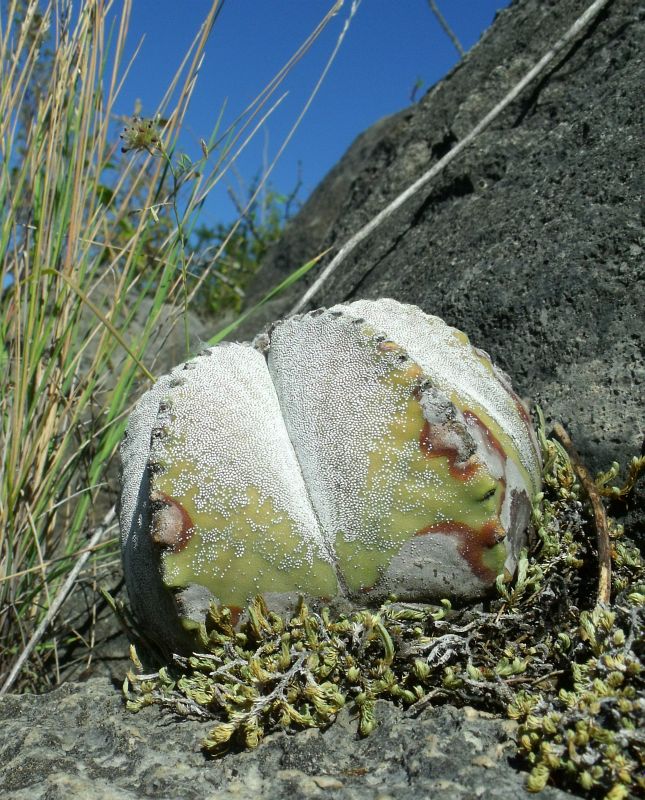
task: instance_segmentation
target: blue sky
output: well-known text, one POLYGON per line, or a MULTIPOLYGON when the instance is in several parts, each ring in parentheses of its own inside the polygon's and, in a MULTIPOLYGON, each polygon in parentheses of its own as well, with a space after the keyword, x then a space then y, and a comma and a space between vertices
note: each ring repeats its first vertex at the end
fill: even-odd
MULTIPOLYGON (((272 185, 280 192, 289 193, 301 177, 300 199, 304 200, 359 134, 377 120, 410 105, 414 83, 423 82, 415 97, 419 98, 457 63, 459 55, 432 13, 427 0, 362 0, 334 63, 312 105, 271 176, 272 185)), ((206 56, 184 130, 181 147, 194 159, 201 157, 199 137, 207 138, 226 100, 225 124, 237 116, 291 56, 333 4, 332 0, 226 0, 207 46, 206 56)), ((143 116, 153 114, 175 70, 210 7, 210 0, 135 0, 127 49, 130 54, 143 35, 145 39, 118 103, 119 114, 131 113, 136 99, 141 100, 143 116)), ((282 90, 289 93, 238 162, 237 167, 242 182, 247 184, 261 171, 264 160, 271 161, 307 99, 335 45, 352 5, 347 1, 305 57, 288 76, 282 90)), ((497 10, 508 5, 508 0, 437 0, 438 6, 467 51, 491 23, 497 10)), ((208 224, 234 219, 235 211, 226 191, 227 184, 243 195, 237 177, 231 174, 206 204, 202 220, 208 224)))

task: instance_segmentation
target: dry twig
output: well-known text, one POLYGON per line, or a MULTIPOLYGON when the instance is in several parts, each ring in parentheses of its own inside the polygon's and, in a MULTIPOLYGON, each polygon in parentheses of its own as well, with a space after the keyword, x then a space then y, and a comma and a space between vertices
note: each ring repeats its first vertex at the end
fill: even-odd
POLYGON ((91 538, 86 549, 81 555, 57 594, 46 615, 30 639, 17 660, 0 690, 0 696, 6 694, 12 686, 30 655, 57 614, 68 595, 94 547, 98 543, 109 527, 115 515, 114 505, 107 513, 91 538))
POLYGON ((435 0, 428 0, 432 12, 435 16, 440 25, 451 41, 457 50, 461 58, 465 55, 465 51, 460 42, 436 4, 435 0))
POLYGON ((597 595, 597 603, 609 604, 611 594, 611 552, 606 514, 596 486, 587 469, 582 462, 567 432, 560 423, 556 423, 553 430, 554 434, 566 450, 577 477, 592 506, 597 539, 599 570, 599 577, 597 595))

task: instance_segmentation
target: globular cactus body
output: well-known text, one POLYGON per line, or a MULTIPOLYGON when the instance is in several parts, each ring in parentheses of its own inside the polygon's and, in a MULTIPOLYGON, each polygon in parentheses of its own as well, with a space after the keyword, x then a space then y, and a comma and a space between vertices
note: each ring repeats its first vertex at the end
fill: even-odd
POLYGON ((139 621, 169 649, 190 649, 190 632, 201 623, 212 600, 231 608, 235 618, 251 597, 261 593, 278 612, 292 609, 298 598, 345 607, 376 604, 390 595, 417 602, 447 597, 461 601, 481 597, 503 569, 512 575, 529 523, 532 498, 540 489, 540 456, 530 420, 507 377, 462 333, 413 306, 386 300, 356 302, 279 321, 250 344, 223 344, 210 349, 158 381, 134 409, 121 450, 123 466, 121 518, 123 560, 130 598, 139 621))

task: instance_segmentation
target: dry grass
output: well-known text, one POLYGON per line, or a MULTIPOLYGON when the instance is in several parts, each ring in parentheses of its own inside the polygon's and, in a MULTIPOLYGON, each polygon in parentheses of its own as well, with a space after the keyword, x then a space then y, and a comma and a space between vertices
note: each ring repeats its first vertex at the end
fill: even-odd
MULTIPOLYGON (((203 202, 280 100, 275 98, 282 81, 338 10, 336 4, 286 65, 230 127, 221 132, 218 119, 194 162, 177 153, 178 138, 220 3, 215 0, 158 109, 141 136, 131 129, 122 143, 116 132, 119 90, 131 65, 122 60, 133 0, 78 0, 9 0, 0 17, 0 386, 0 686, 49 610, 112 499, 104 491, 105 476, 123 431, 130 401, 151 378, 160 318, 181 321, 201 282, 186 283, 191 260, 187 244, 203 202), (131 337, 131 322, 137 315, 144 317, 143 329, 131 337)), ((58 648, 51 636, 38 644, 14 689, 42 690, 44 674, 57 673, 58 648)), ((113 524, 98 545, 112 559, 117 549, 113 524)))

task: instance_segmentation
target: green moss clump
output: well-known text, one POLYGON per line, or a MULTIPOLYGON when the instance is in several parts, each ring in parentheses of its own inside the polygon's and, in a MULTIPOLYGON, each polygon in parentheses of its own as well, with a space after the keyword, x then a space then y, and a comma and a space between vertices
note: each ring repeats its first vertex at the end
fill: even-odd
MULTIPOLYGON (((287 622, 268 609, 260 596, 247 607, 248 618, 239 633, 232 628, 229 609, 213 607, 200 633, 204 652, 187 658, 175 656, 175 666, 152 675, 128 674, 124 687, 128 708, 135 711, 154 702, 201 718, 224 718, 213 729, 203 744, 208 751, 221 752, 232 739, 248 747, 256 747, 266 730, 291 727, 327 727, 344 704, 351 703, 357 710, 359 731, 366 736, 375 726, 374 708, 377 697, 393 698, 409 706, 427 695, 425 684, 432 670, 426 660, 415 656, 426 649, 428 620, 439 623, 450 606, 418 609, 388 604, 377 612, 363 611, 333 621, 325 608, 317 614, 302 603, 296 615, 287 622), (399 662, 407 651, 405 670, 399 662)), ((134 664, 142 669, 133 650, 134 664)))
POLYGON ((570 673, 557 693, 520 692, 508 708, 509 717, 520 720, 518 739, 520 753, 532 767, 527 783, 529 790, 540 791, 550 780, 560 787, 592 797, 602 797, 618 800, 644 790, 642 721, 645 716, 645 699, 643 695, 643 666, 637 650, 642 647, 642 632, 645 628, 645 587, 635 587, 617 598, 613 611, 602 607, 581 613, 570 673), (641 637, 640 645, 634 639, 639 633, 641 637))
MULTIPOLYGON (((260 597, 250 603, 242 629, 234 630, 228 609, 213 607, 200 633, 202 651, 188 658, 175 657, 174 664, 153 674, 144 674, 133 647, 134 670, 123 683, 128 709, 135 711, 154 703, 188 716, 213 720, 214 726, 203 743, 207 751, 219 755, 233 746, 256 747, 265 733, 282 728, 327 727, 344 705, 355 711, 359 733, 367 736, 377 724, 375 700, 388 699, 415 712, 430 704, 474 705, 518 720, 518 754, 530 770, 526 787, 535 791, 552 784, 591 798, 602 797, 618 800, 645 790, 643 738, 639 726, 644 715, 642 648, 645 625, 645 566, 638 550, 624 538, 622 528, 609 518, 612 565, 612 602, 608 607, 596 602, 598 563, 593 517, 567 453, 559 443, 545 438, 542 426, 540 434, 544 463, 544 492, 534 505, 534 542, 520 560, 517 576, 511 585, 498 581, 496 598, 476 607, 453 609, 447 599, 439 606, 408 605, 392 600, 378 609, 333 618, 326 609, 316 612, 303 605, 288 622, 268 610, 260 597)), ((598 492, 614 501, 625 492, 607 484, 617 475, 614 467, 597 479, 598 492)), ((645 459, 635 459, 627 476, 632 486, 645 459)))

